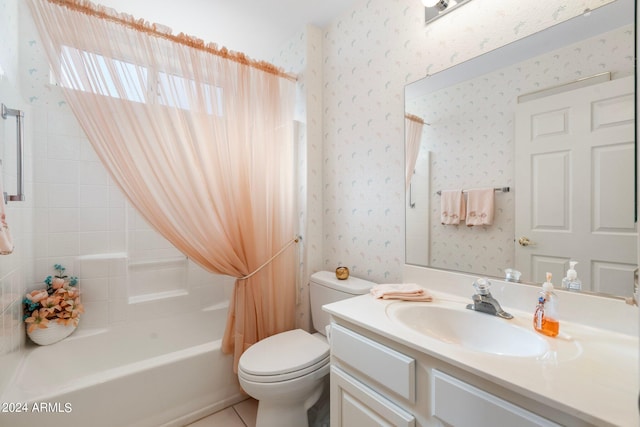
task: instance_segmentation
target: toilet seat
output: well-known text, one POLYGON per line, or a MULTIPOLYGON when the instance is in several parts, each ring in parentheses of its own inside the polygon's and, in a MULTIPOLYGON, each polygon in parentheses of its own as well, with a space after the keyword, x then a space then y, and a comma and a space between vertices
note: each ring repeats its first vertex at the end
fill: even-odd
MULTIPOLYGON (((238 368, 238 375, 242 380, 249 381, 256 383, 278 383, 297 379, 321 370, 325 367, 329 368, 330 358, 328 355, 326 358, 315 364, 301 370, 289 372, 284 374, 274 375, 255 375, 246 373, 242 369, 238 368)), ((324 376, 329 371, 323 373, 324 376)))
POLYGON ((238 375, 246 380, 263 383, 269 383, 285 381, 300 377, 320 369, 329 364, 329 345, 301 329, 296 329, 271 336, 253 345, 243 353, 239 361, 238 370, 238 375))

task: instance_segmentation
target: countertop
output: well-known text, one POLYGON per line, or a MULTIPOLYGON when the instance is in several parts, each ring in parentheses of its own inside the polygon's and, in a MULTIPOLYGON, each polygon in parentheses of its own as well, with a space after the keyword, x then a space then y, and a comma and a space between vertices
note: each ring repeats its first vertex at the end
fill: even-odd
MULTIPOLYGON (((502 356, 476 351, 422 334, 392 320, 386 312, 391 304, 427 304, 463 308, 470 300, 451 294, 429 291, 434 298, 432 302, 419 303, 376 299, 368 294, 326 305, 322 308, 336 318, 340 318, 406 346, 444 361, 543 404, 552 407, 596 425, 630 426, 635 427, 640 425, 639 404, 639 341, 637 336, 627 335, 570 322, 561 322, 560 335, 554 339, 540 335, 548 343, 550 351, 541 356, 528 357, 502 356)), ((514 315, 513 320, 503 320, 532 330, 532 314, 503 307, 508 312, 514 315)), ((480 316, 488 316, 482 313, 474 313, 480 316)))

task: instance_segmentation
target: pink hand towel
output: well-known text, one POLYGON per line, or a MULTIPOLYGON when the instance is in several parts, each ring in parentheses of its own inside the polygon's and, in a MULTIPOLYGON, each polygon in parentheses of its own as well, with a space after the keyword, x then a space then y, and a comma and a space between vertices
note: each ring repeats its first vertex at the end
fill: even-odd
POLYGON ((467 191, 467 210, 465 222, 467 226, 482 225, 492 225, 494 217, 495 203, 495 192, 493 188, 485 188, 481 189, 472 189, 467 191))
POLYGON ((464 221, 465 213, 465 202, 462 190, 441 190, 441 223, 444 225, 458 225, 462 219, 464 221))
POLYGON ((416 284, 380 284, 371 288, 370 292, 373 297, 380 299, 395 299, 411 301, 432 301, 432 297, 422 288, 416 284))

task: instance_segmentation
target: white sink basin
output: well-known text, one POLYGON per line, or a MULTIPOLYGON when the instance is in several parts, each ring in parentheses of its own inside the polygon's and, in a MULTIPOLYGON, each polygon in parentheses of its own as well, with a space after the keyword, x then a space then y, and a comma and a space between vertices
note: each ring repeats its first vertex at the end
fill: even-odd
POLYGON ((463 307, 457 308, 426 304, 406 303, 394 303, 387 306, 387 314, 392 321, 421 334, 426 335, 447 343, 457 344, 471 350, 498 355, 522 357, 533 357, 543 355, 549 348, 545 339, 532 330, 528 330, 515 324, 515 320, 507 320, 483 313, 468 310, 463 307))

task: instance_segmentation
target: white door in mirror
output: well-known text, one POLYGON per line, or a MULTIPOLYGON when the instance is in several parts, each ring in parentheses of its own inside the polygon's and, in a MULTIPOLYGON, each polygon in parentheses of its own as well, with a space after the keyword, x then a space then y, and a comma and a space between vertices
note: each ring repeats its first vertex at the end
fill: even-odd
POLYGON ((636 262, 637 231, 634 220, 634 158, 634 79, 630 76, 520 103, 516 109, 516 168, 515 179, 516 215, 515 236, 525 236, 516 247, 516 267, 528 281, 543 282, 546 272, 552 272, 554 277, 561 278, 569 267, 569 260, 579 261, 582 267, 579 272, 585 290, 621 295, 630 294, 636 262))

